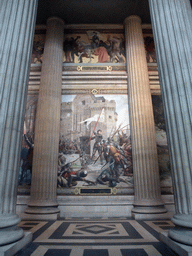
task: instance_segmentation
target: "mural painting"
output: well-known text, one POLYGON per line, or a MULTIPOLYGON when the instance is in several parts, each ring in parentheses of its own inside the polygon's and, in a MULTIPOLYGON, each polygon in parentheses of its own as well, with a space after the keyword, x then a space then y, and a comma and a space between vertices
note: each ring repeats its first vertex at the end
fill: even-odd
POLYGON ((30 185, 31 183, 32 167, 33 153, 34 143, 35 121, 37 104, 38 96, 36 95, 28 95, 27 98, 27 102, 25 115, 23 131, 22 145, 21 152, 21 160, 19 174, 19 185, 23 185, 26 184, 30 185))
POLYGON ((31 63, 38 64, 42 64, 43 59, 43 55, 45 40, 46 35, 44 34, 35 34, 34 37, 33 47, 31 59, 31 63))
POLYGON ((144 36, 144 42, 145 46, 146 54, 147 63, 156 63, 157 61, 156 57, 155 46, 153 36, 144 36))
MULTIPOLYGON (((65 63, 125 63, 126 61, 125 47, 125 43, 124 34, 102 33, 98 31, 93 31, 89 30, 83 33, 69 34, 65 34, 65 37, 63 45, 64 56, 63 61, 65 63)), ((46 35, 44 34, 35 34, 33 48, 32 57, 31 62, 37 64, 41 64, 43 60, 43 53, 46 35)), ((144 41, 145 45, 147 62, 150 63, 156 63, 156 57, 153 36, 144 35, 144 41)))
POLYGON ((114 187, 125 188, 133 185, 133 178, 131 152, 130 129, 128 111, 128 101, 126 95, 86 95, 80 94, 71 96, 67 95, 63 97, 61 112, 61 123, 58 177, 58 186, 61 188, 69 188, 77 186, 92 187, 114 187))
MULTIPOLYGON (((116 188, 123 193, 133 193, 128 189, 133 189, 133 169, 132 164, 130 126, 128 110, 128 104, 127 95, 92 95, 79 94, 75 95, 63 95, 61 108, 60 139, 58 161, 58 189, 68 194, 71 189, 79 187, 92 188, 116 188)), ((35 119, 37 102, 38 95, 28 95, 25 119, 23 133, 23 138, 21 154, 21 161, 19 179, 19 183, 21 187, 31 184, 32 163, 34 140, 35 119)), ((169 156, 161 96, 157 95, 152 95, 156 132, 160 176, 162 193, 172 193, 172 185, 169 156)))
POLYGON ((64 47, 63 47, 65 55, 64 60, 65 63, 125 63, 125 43, 123 34, 105 34, 98 31, 92 31, 88 30, 83 34, 67 34, 64 41, 64 47))
MULTIPOLYGON (((108 95, 78 94, 74 95, 62 95, 61 114, 60 137, 58 161, 58 190, 63 191, 67 194, 74 189, 79 187, 92 188, 115 188, 122 194, 133 193, 133 175, 132 156, 130 127, 127 95, 119 94, 108 95)), ((123 31, 91 30, 82 30, 77 31, 71 30, 65 30, 65 36, 63 44, 63 61, 64 65, 73 66, 79 63, 90 63, 94 64, 101 63, 113 63, 125 65, 125 41, 123 31)), ((19 182, 21 186, 31 183, 32 161, 34 141, 35 123, 35 119, 38 95, 29 94, 27 100, 27 106, 23 132, 23 136, 19 182)), ((152 96, 154 112, 156 131, 158 154, 162 193, 170 193, 172 189, 168 148, 167 143, 165 125, 162 106, 162 101, 160 96, 152 96)), ((37 64, 42 64, 43 60, 43 53, 46 35, 40 31, 36 35, 35 33, 32 57, 32 63, 37 64)), ((151 31, 147 31, 144 35, 147 63, 156 63, 156 58, 153 38, 151 31)))
POLYGON ((171 166, 170 167, 169 153, 167 140, 165 122, 163 110, 163 106, 162 99, 160 95, 153 95, 152 98, 154 114, 155 123, 156 135, 158 158, 159 168, 162 193, 173 193, 172 189, 171 166))

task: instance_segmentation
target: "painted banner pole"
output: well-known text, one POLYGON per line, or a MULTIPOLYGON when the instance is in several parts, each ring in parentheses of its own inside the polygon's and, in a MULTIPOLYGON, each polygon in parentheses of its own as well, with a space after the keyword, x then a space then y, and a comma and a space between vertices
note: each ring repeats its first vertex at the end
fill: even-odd
POLYGON ((93 131, 90 138, 88 143, 87 146, 89 146, 91 140, 94 134, 94 132, 96 128, 99 121, 101 115, 104 108, 103 106, 100 114, 96 123, 93 131))

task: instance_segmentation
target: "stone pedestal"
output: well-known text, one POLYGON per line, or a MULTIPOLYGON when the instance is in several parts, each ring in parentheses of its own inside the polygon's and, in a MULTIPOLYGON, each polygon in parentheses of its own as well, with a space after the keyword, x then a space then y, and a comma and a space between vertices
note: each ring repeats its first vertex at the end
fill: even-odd
POLYGON ((161 241, 168 245, 169 247, 179 255, 184 256, 192 256, 192 246, 190 246, 183 244, 177 242, 173 240, 168 236, 168 232, 162 232, 164 233, 160 233, 160 237, 159 237, 161 241))
POLYGON ((192 131, 191 127, 192 119, 192 86, 192 53, 191 49, 192 33, 192 14, 190 0, 149 0, 152 22, 153 31, 154 35, 162 93, 169 145, 171 157, 172 174, 174 190, 176 213, 172 220, 177 226, 169 232, 169 237, 177 242, 192 246, 192 159, 192 131))
POLYGON ((36 17, 37 4, 37 0, 25 0, 21 1, 13 0, 1 0, 0 16, 1 32, 0 57, 0 89, 1 87, 0 100, 1 103, 0 108, 0 164, 0 246, 12 243, 21 239, 25 235, 22 229, 16 227, 20 220, 16 213, 16 201, 18 178, 18 173, 20 162, 21 143, 23 127, 25 105, 26 101, 28 84, 28 79, 30 64, 36 17))
MULTIPOLYGON (((50 215, 52 220, 53 214, 56 219, 59 212, 56 195, 57 183, 58 159, 59 142, 60 122, 61 92, 62 78, 63 43, 64 29, 64 23, 61 19, 54 17, 48 19, 47 24, 46 42, 45 43, 42 68, 38 102, 36 119, 35 130, 33 165, 31 191, 31 198, 26 213, 31 215, 32 219, 34 214, 40 214, 42 219, 43 215, 50 215)), ((37 216, 33 217, 36 219, 37 216)))
POLYGON ((32 239, 32 233, 28 232, 26 232, 23 237, 19 241, 9 244, 5 245, 0 247, 0 256, 12 256, 14 255, 30 243, 31 243, 32 239))
POLYGON ((147 65, 142 31, 141 20, 138 16, 130 16, 124 22, 125 26, 126 54, 128 78, 128 91, 131 127, 132 152, 134 179, 134 186, 135 196, 134 207, 132 211, 133 215, 136 219, 155 218, 166 217, 162 214, 167 211, 161 198, 159 172, 158 165, 156 141, 154 120, 153 113, 147 65))

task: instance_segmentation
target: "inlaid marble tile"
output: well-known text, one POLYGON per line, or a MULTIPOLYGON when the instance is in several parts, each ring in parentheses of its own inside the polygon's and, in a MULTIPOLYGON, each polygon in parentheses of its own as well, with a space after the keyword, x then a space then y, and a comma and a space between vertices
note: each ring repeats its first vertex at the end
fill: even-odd
POLYGON ((45 221, 21 221, 18 225, 18 227, 21 227, 24 231, 28 231, 34 233, 40 229, 49 222, 45 221))
POLYGON ((82 221, 82 223, 77 222, 71 223, 73 222, 61 221, 56 221, 38 237, 36 238, 34 242, 49 243, 74 243, 78 244, 85 243, 101 244, 106 243, 119 243, 117 242, 126 243, 130 243, 155 242, 159 241, 145 229, 135 220, 123 220, 121 223, 113 221, 114 222, 99 222, 101 221, 95 222, 86 222, 82 221))
POLYGON ((167 231, 171 228, 175 226, 170 220, 164 220, 166 221, 159 220, 161 221, 146 221, 144 222, 156 231, 158 232, 158 233, 167 231))
POLYGON ((159 241, 157 232, 163 231, 173 226, 172 221, 162 220, 140 221, 124 218, 110 218, 106 219, 98 218, 91 219, 79 218, 72 218, 68 219, 53 221, 23 221, 18 225, 33 233, 33 242, 28 247, 23 249, 14 256, 97 256, 161 256, 175 256, 177 255, 164 244, 159 241))
POLYGON ((30 255, 33 256, 45 256, 52 255, 57 256, 61 255, 70 256, 128 256, 132 255, 137 256, 161 256, 162 254, 158 252, 158 250, 152 245, 134 245, 112 246, 80 246, 76 246, 50 245, 41 245, 30 255))

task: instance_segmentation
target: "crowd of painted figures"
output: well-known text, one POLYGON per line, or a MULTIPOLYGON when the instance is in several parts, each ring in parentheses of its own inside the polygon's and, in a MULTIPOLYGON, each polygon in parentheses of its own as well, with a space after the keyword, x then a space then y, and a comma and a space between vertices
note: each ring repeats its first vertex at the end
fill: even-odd
MULTIPOLYGON (((124 63, 126 58, 125 51, 125 40, 123 34, 102 34, 97 31, 87 31, 83 36, 71 35, 66 35, 63 45, 64 56, 64 63, 82 63, 84 62, 83 58, 87 59, 88 62, 92 62, 92 61, 96 55, 98 58, 98 63, 124 63)), ((43 60, 44 42, 45 38, 38 35, 37 39, 34 42, 32 56, 32 63, 41 64, 43 60)), ((144 36, 144 40, 146 53, 146 58, 148 63, 156 63, 156 57, 153 36, 144 36)))
POLYGON ((33 137, 34 136, 29 133, 23 135, 22 145, 21 154, 21 162, 19 174, 19 185, 26 184, 31 184, 32 164, 33 158, 33 147, 34 149, 33 137))
POLYGON ((86 151, 84 146, 78 144, 77 140, 73 141, 60 141, 60 149, 58 165, 58 187, 71 187, 77 185, 78 181, 83 181, 89 185, 98 185, 96 184, 108 185, 112 187, 116 186, 120 181, 125 182, 125 179, 121 178, 124 176, 132 176, 132 164, 131 143, 130 139, 127 135, 122 132, 118 132, 116 136, 109 137, 105 140, 102 135, 102 131, 98 130, 97 132, 94 132, 87 145, 89 145, 90 140, 95 140, 92 151, 92 155, 85 153, 86 151), (94 180, 89 179, 88 176, 92 166, 99 163, 100 168, 100 172, 98 177, 94 180), (78 154, 79 157, 73 162, 66 163, 66 154, 78 154), (75 161, 78 161, 82 164, 78 170, 72 167, 75 161))
POLYGON ((101 39, 101 35, 99 32, 95 31, 91 31, 91 35, 90 32, 88 36, 90 42, 85 42, 87 41, 82 40, 80 36, 75 37, 77 38, 71 37, 67 37, 64 42, 63 47, 65 54, 65 62, 70 63, 74 63, 75 61, 75 56, 77 56, 77 58, 78 62, 82 63, 83 61, 83 57, 88 58, 89 58, 89 62, 91 62, 93 57, 91 56, 94 55, 98 56, 98 62, 100 63, 111 62, 124 62, 125 54, 124 38, 115 36, 108 35, 107 40, 103 40, 101 39))
MULTIPOLYGON (((58 163, 58 187, 72 187, 77 185, 78 181, 84 181, 88 185, 95 185, 100 184, 112 187, 116 186, 120 182, 127 182, 122 176, 132 176, 132 164, 131 143, 130 138, 125 133, 117 131, 116 135, 103 139, 102 131, 100 130, 93 133, 86 145, 74 140, 75 141, 65 140, 60 141, 58 163), (94 170, 93 165, 99 166, 99 176, 94 180, 89 178, 89 172, 94 170), (90 141, 94 141, 91 155, 86 153, 86 147, 90 146, 90 141), (70 162, 66 160, 67 155, 75 155, 76 159, 70 162), (73 165, 78 161, 79 165, 73 165)), ((31 181, 33 150, 33 140, 31 134, 25 134, 23 137, 23 143, 21 153, 21 165, 19 179, 19 184, 30 184, 31 181)))

